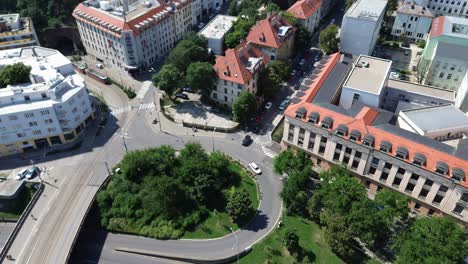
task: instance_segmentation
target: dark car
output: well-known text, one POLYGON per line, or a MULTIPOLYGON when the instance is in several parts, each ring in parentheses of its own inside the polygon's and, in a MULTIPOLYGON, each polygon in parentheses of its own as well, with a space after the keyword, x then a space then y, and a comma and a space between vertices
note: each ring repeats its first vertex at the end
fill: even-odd
POLYGON ((246 135, 242 141, 241 143, 243 146, 247 146, 251 144, 252 142, 252 138, 248 135, 246 135))
POLYGON ((184 87, 181 89, 185 92, 187 92, 192 93, 193 91, 194 90, 190 87, 184 87))
POLYGON ((185 99, 183 100, 188 100, 189 98, 187 94, 181 93, 177 93, 176 96, 178 98, 185 99))

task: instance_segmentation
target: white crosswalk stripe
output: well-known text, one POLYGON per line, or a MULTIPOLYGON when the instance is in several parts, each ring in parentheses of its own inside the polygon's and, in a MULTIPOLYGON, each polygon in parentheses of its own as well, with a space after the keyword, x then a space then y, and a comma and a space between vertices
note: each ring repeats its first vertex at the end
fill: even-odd
POLYGON ((269 148, 262 145, 262 149, 265 155, 271 158, 273 158, 279 154, 269 148))
POLYGON ((156 108, 155 107, 153 103, 147 103, 145 104, 141 104, 137 106, 129 106, 122 108, 112 109, 111 111, 113 115, 119 115, 132 110, 132 109, 145 110, 156 108))

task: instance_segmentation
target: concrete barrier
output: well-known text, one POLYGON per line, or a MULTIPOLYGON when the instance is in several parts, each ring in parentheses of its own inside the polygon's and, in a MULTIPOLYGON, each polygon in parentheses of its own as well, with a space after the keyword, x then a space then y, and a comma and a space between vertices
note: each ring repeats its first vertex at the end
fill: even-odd
POLYGON ((234 126, 236 127, 229 128, 219 127, 204 125, 203 124, 191 123, 183 121, 182 120, 182 124, 184 127, 195 128, 200 129, 208 131, 213 131, 216 129, 217 132, 232 133, 234 133, 238 131, 239 129, 239 125, 234 126))
POLYGON ((21 215, 15 227, 5 243, 5 245, 0 253, 0 263, 2 263, 5 258, 7 253, 16 237, 18 233, 28 216, 31 210, 39 198, 42 193, 44 189, 44 185, 43 183, 39 183, 39 188, 36 192, 31 200, 21 215))

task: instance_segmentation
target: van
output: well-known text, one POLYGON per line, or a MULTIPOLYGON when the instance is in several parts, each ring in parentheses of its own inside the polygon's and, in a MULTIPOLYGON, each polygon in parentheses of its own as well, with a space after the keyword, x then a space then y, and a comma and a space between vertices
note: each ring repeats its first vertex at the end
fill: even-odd
POLYGON ((27 168, 25 168, 23 169, 17 173, 17 175, 15 177, 16 180, 21 180, 25 177, 27 170, 27 168))
POLYGON ((288 100, 283 100, 279 106, 278 109, 280 111, 284 111, 287 106, 289 102, 288 100))

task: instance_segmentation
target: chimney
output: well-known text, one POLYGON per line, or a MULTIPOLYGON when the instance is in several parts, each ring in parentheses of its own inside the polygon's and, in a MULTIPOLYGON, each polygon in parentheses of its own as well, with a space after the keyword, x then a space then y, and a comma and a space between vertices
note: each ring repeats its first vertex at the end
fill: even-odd
POLYGON ((230 76, 230 73, 229 66, 226 66, 226 71, 224 73, 225 76, 230 76))
POLYGON ((259 37, 259 41, 264 42, 265 42, 265 36, 263 32, 262 32, 259 37))

